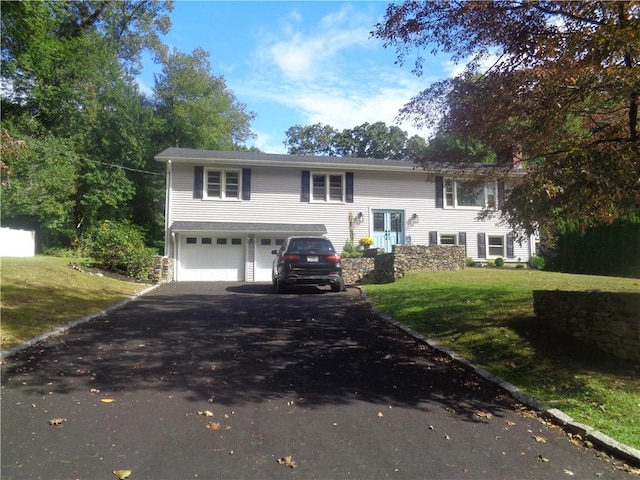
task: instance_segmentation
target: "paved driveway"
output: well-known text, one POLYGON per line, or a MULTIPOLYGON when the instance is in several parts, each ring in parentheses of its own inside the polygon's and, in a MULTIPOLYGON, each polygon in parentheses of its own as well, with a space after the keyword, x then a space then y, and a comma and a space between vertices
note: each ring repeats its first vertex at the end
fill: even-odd
POLYGON ((33 347, 4 362, 2 374, 2 432, 1 459, 2 479, 110 479, 114 470, 131 470, 130 480, 144 479, 365 478, 476 478, 629 478, 593 451, 572 444, 560 430, 547 426, 494 388, 374 317, 354 289, 337 294, 313 288, 283 295, 272 295, 270 286, 217 283, 174 283, 164 285, 117 311, 33 347), (49 425, 54 418, 67 419, 59 425, 49 425))

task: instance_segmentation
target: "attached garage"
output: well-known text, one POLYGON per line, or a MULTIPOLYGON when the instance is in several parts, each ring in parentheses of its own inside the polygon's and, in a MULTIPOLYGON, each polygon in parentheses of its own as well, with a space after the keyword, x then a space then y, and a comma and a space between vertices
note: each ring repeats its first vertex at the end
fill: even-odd
POLYGON ((244 239, 240 237, 215 236, 207 234, 203 235, 189 234, 179 234, 177 273, 177 281, 244 281, 245 257, 244 239))
POLYGON ((175 253, 175 281, 227 281, 270 282, 272 264, 274 256, 271 252, 280 248, 286 237, 294 235, 321 235, 327 232, 325 226, 320 224, 279 224, 228 222, 174 222, 171 228, 172 245, 175 253))

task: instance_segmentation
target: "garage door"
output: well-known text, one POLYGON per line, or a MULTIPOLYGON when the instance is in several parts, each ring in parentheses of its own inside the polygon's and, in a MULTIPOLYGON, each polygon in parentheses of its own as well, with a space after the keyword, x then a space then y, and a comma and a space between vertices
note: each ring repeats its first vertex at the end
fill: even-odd
POLYGON ((271 252, 280 248, 284 241, 284 238, 262 238, 258 237, 256 240, 256 252, 255 281, 260 282, 270 282, 272 279, 272 267, 274 256, 271 252))
POLYGON ((177 276, 178 281, 244 281, 244 239, 235 237, 200 236, 180 235, 177 276))

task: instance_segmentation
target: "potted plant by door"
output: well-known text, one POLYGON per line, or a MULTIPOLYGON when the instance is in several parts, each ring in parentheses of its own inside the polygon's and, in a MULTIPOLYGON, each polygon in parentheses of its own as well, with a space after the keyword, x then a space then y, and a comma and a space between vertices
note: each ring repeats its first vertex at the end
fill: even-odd
POLYGON ((362 237, 359 241, 359 245, 364 249, 369 249, 373 245, 374 241, 372 237, 366 236, 367 237, 362 237))

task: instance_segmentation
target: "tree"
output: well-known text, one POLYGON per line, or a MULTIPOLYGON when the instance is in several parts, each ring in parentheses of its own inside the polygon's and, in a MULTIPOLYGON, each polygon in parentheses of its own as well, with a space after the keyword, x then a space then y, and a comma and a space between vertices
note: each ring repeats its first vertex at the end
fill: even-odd
POLYGON ((3 192, 2 220, 25 218, 33 219, 57 244, 66 245, 82 233, 82 229, 104 218, 119 220, 134 215, 131 206, 137 188, 132 173, 145 168, 148 162, 154 164, 150 133, 153 129, 153 112, 137 89, 131 75, 136 70, 142 49, 152 47, 158 56, 164 51, 157 34, 166 32, 170 22, 164 12, 171 9, 171 2, 127 2, 81 1, 75 2, 5 2, 2 6, 2 127, 9 137, 23 141, 24 149, 8 152, 4 158, 3 179, 11 183, 3 192))
POLYGON ((215 76, 210 73, 209 53, 200 48, 196 48, 191 55, 174 50, 165 56, 162 61, 163 67, 162 72, 156 76, 156 82, 154 91, 156 99, 156 112, 165 123, 164 130, 172 145, 177 147, 222 150, 234 150, 255 135, 251 132, 250 123, 255 117, 255 113, 247 111, 245 105, 237 101, 234 94, 228 89, 223 76, 215 76))
POLYGON ((291 127, 285 132, 286 136, 284 144, 287 148, 288 153, 294 155, 321 155, 336 156, 335 145, 336 138, 339 132, 331 126, 318 123, 313 125, 303 126, 298 124, 291 127))
POLYGON ((419 150, 419 143, 417 135, 409 141, 407 133, 396 126, 389 127, 383 122, 377 122, 372 124, 366 123, 353 128, 340 131, 328 125, 318 124, 306 126, 296 125, 288 129, 286 133, 287 138, 284 143, 287 148, 289 154, 343 156, 369 158, 405 159, 410 153, 419 150))
POLYGON ((395 126, 388 127, 384 122, 376 122, 371 125, 367 122, 352 129, 346 129, 339 135, 337 149, 340 156, 348 156, 364 158, 376 158, 401 159, 405 157, 405 148, 408 136, 406 132, 395 126))
POLYGON ((1 156, 0 167, 0 197, 3 219, 19 219, 29 225, 40 226, 39 232, 63 243, 73 236, 74 228, 74 198, 78 159, 69 154, 69 142, 52 136, 43 136, 36 139, 21 136, 3 128, 1 132, 0 151, 1 156))
MULTIPOLYGON (((403 63, 417 49, 451 54, 453 61, 467 61, 467 71, 458 77, 437 82, 414 97, 400 112, 400 117, 456 135, 463 141, 475 140, 495 152, 522 150, 528 169, 523 181, 511 192, 503 210, 506 220, 514 227, 530 233, 543 223, 560 229, 577 224, 587 226, 632 217, 640 205, 640 152, 638 126, 638 95, 640 88, 640 3, 633 1, 600 2, 504 1, 486 2, 440 1, 420 2, 412 1, 389 6, 383 22, 376 25, 372 35, 383 40, 386 47, 395 47, 399 63, 403 63), (492 67, 484 70, 480 67, 490 58, 492 67)), ((419 54, 413 68, 417 76, 422 73, 423 57, 419 54)))

